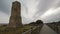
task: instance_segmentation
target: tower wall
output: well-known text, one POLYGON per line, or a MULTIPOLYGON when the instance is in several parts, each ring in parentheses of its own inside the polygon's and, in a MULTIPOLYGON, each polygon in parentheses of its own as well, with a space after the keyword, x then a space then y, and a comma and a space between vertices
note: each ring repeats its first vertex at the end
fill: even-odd
POLYGON ((17 1, 16 1, 12 3, 11 14, 8 27, 21 27, 22 26, 22 22, 21 13, 21 4, 17 1))

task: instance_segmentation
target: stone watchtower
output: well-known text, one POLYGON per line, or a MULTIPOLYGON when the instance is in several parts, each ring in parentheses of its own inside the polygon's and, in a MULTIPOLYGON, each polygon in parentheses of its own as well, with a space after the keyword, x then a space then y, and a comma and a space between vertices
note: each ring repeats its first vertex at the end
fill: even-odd
POLYGON ((11 7, 12 11, 11 9, 11 14, 8 27, 12 27, 16 28, 17 27, 21 27, 22 26, 22 22, 21 13, 21 6, 20 2, 16 1, 12 3, 12 9, 11 7))

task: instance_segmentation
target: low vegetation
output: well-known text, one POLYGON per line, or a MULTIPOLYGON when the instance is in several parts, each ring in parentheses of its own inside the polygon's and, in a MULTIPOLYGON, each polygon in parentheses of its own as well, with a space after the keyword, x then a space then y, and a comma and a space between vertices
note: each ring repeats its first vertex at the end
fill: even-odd
POLYGON ((0 34, 21 34, 26 31, 34 27, 35 26, 37 26, 42 24, 44 23, 40 20, 39 20, 35 22, 31 22, 30 24, 27 24, 22 27, 12 28, 8 28, 7 25, 0 26, 0 34))
POLYGON ((0 34, 21 34, 21 33, 26 31, 32 28, 32 26, 28 25, 24 25, 23 27, 13 28, 8 28, 5 26, 0 26, 0 34))

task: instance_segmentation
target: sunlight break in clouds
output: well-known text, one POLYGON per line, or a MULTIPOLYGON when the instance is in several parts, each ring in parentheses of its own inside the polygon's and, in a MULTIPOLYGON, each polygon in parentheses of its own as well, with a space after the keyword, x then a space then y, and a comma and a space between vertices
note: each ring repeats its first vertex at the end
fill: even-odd
POLYGON ((57 15, 55 14, 60 13, 60 7, 56 8, 57 9, 53 8, 52 8, 48 10, 41 16, 39 17, 43 20, 49 20, 49 18, 48 17, 51 16, 50 18, 53 16, 50 15, 57 15))
POLYGON ((54 13, 54 11, 55 13, 54 8, 52 8, 48 10, 40 17, 43 18, 44 18, 54 13))

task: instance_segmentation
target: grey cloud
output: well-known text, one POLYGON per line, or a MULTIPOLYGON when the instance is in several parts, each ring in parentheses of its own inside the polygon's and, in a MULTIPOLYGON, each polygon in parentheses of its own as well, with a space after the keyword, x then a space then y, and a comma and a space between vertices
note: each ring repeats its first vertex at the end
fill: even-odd
POLYGON ((59 7, 60 7, 60 1, 56 4, 56 8, 59 7))
POLYGON ((12 0, 11 2, 11 0, 7 0, 3 1, 5 0, 0 0, 0 10, 9 15, 10 15, 11 7, 12 0))
POLYGON ((38 6, 38 10, 39 9, 37 13, 40 13, 38 14, 43 13, 53 6, 57 7, 54 5, 57 1, 59 4, 59 5, 56 4, 58 7, 60 4, 58 1, 60 0, 41 0, 38 6))
POLYGON ((40 2, 38 6, 38 10, 39 9, 35 15, 39 14, 38 15, 38 17, 37 18, 42 15, 49 9, 51 8, 55 8, 60 7, 59 4, 60 6, 60 0, 40 0, 40 2))
MULTIPOLYGON (((34 17, 34 19, 36 19, 36 20, 39 18, 39 16, 43 15, 44 13, 51 8, 57 8, 57 7, 60 7, 60 0, 36 0, 36 2, 39 2, 37 7, 38 11, 36 11, 35 15, 33 16, 34 17), (57 3, 56 3, 57 2, 57 3)), ((0 0, 0 10, 9 15, 10 15, 10 12, 11 12, 11 5, 12 5, 12 2, 13 0, 5 0, 5 1, 4 0, 0 0)), ((30 20, 28 18, 26 18, 28 16, 24 17, 24 15, 27 15, 28 14, 28 7, 26 5, 27 4, 27 1, 29 2, 28 0, 20 0, 21 3, 22 5, 22 18, 24 23, 25 22, 26 23, 27 22, 28 23, 28 22, 32 22, 32 20, 30 20)), ((50 21, 56 21, 56 20, 60 20, 60 16, 59 15, 60 13, 58 13, 54 15, 49 16, 42 21, 46 21, 47 22, 46 20, 48 20, 49 23, 50 21), (57 18, 56 16, 58 16, 57 18), (53 18, 53 20, 51 20, 53 18), (52 16, 52 17, 51 16, 52 16), (51 17, 51 18, 50 17, 51 17)), ((34 22, 35 20, 33 20, 34 22)))
POLYGON ((52 22, 60 21, 60 10, 57 11, 53 13, 54 14, 49 15, 46 17, 42 19, 45 23, 52 22))

